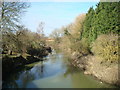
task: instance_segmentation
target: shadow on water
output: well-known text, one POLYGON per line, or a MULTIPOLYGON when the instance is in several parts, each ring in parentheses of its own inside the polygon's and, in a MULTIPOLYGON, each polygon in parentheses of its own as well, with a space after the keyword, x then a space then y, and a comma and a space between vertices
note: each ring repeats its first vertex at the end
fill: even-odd
POLYGON ((9 76, 9 78, 8 78, 4 81, 3 82, 3 88, 25 88, 27 84, 28 83, 38 78, 42 78, 43 76, 44 68, 43 61, 41 61, 40 64, 39 69, 34 68, 34 67, 29 70, 28 71, 28 66, 27 69, 25 69, 22 71, 18 73, 14 73, 13 75, 9 76))

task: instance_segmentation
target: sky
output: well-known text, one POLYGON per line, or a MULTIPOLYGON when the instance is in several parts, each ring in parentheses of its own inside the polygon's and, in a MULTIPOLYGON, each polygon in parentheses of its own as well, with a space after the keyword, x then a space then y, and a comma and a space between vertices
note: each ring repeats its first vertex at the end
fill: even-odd
POLYGON ((26 27, 30 30, 34 32, 36 32, 38 26, 40 22, 44 22, 45 23, 44 26, 44 33, 46 36, 50 36, 49 35, 53 30, 61 28, 63 26, 65 26, 73 22, 74 22, 75 18, 80 15, 80 14, 85 13, 89 10, 89 8, 93 6, 95 8, 97 3, 99 2, 30 2, 31 5, 30 8, 28 8, 23 16, 22 15, 21 23, 25 25, 25 27, 26 27))

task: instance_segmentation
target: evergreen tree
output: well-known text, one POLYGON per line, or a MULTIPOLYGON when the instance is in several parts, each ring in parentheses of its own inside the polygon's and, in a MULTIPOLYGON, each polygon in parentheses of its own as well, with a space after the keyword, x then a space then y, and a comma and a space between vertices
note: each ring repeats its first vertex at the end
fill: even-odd
POLYGON ((118 7, 119 5, 118 4, 120 3, 116 2, 100 2, 97 7, 95 11, 95 14, 94 19, 95 17, 94 22, 92 28, 94 30, 96 30, 97 34, 97 35, 111 33, 109 32, 118 33, 119 28, 118 27, 119 23, 118 22, 118 17, 119 13, 118 9, 119 11, 118 7))
POLYGON ((88 38, 88 41, 91 42, 95 40, 98 36, 98 35, 112 33, 119 33, 119 25, 120 27, 119 20, 119 4, 120 2, 100 2, 97 4, 97 8, 95 10, 92 8, 90 8, 86 16, 86 18, 84 24, 84 29, 83 33, 82 38, 88 38))
POLYGON ((86 16, 86 18, 84 22, 83 29, 84 27, 82 35, 83 38, 87 38, 91 39, 92 37, 92 32, 93 34, 92 30, 92 26, 94 14, 94 10, 93 7, 91 7, 88 12, 86 16))

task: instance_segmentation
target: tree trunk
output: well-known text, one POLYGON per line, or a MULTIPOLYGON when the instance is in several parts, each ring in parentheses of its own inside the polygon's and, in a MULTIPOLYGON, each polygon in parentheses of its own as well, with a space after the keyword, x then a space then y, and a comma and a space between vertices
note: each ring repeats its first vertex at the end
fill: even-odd
POLYGON ((8 54, 11 55, 12 55, 12 51, 10 50, 8 50, 8 54))

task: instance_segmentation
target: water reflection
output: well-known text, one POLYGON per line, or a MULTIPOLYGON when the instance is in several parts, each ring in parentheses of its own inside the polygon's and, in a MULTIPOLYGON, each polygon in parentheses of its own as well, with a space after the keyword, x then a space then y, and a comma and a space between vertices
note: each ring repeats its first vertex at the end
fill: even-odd
POLYGON ((44 72, 45 72, 44 68, 45 66, 42 60, 41 62, 33 67, 29 72, 34 75, 35 79, 43 78, 44 76, 44 72))
POLYGON ((100 83, 89 76, 87 76, 85 75, 76 68, 72 68, 74 67, 68 65, 68 58, 66 57, 64 57, 64 55, 60 53, 56 54, 54 53, 43 59, 47 59, 45 61, 41 61, 38 63, 32 68, 28 70, 26 70, 16 74, 14 74, 4 83, 5 87, 10 87, 10 88, 14 87, 19 88, 17 87, 27 88, 25 87, 29 88, 33 87, 34 88, 56 88, 82 88, 89 87, 87 88, 94 87, 110 87, 110 86, 105 84, 101 85, 100 83))
POLYGON ((33 76, 30 72, 25 71, 27 72, 24 72, 16 82, 18 82, 16 83, 20 85, 18 86, 23 88, 26 87, 27 83, 33 80, 34 80, 35 76, 34 78, 34 74, 33 76))
POLYGON ((43 60, 41 63, 41 73, 43 73, 43 67, 44 69, 43 60))

